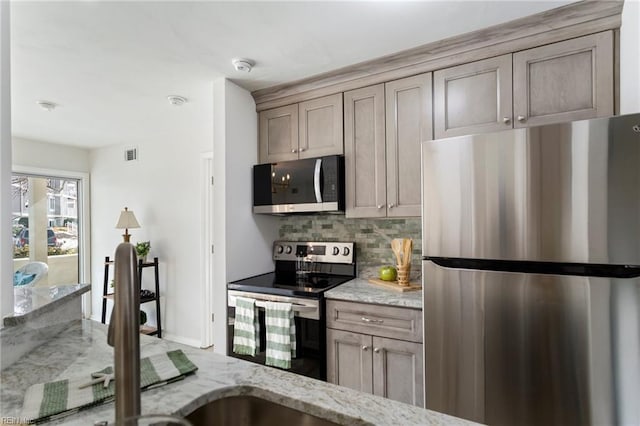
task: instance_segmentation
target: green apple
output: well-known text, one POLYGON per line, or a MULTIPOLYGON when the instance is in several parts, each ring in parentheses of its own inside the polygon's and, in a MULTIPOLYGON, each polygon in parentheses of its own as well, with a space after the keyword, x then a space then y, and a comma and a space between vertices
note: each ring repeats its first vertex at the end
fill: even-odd
POLYGON ((395 281, 397 276, 397 271, 395 267, 391 266, 384 266, 379 269, 379 277, 381 280, 388 281, 395 281))

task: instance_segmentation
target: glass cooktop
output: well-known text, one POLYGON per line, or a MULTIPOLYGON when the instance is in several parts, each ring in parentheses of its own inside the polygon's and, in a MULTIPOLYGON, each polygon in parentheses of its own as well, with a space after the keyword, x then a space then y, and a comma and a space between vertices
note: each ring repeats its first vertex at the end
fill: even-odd
POLYGON ((275 294, 287 296, 299 296, 313 298, 322 298, 323 292, 352 279, 352 276, 333 275, 323 274, 310 274, 303 279, 296 277, 295 272, 280 273, 272 272, 228 283, 228 289, 268 294, 275 294))

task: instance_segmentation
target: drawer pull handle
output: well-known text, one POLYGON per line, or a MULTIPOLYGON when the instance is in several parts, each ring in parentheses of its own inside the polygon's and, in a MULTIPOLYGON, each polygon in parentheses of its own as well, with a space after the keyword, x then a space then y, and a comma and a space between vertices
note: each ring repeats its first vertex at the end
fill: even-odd
POLYGON ((366 317, 362 317, 361 319, 363 322, 370 323, 382 324, 384 321, 385 320, 371 319, 366 317))

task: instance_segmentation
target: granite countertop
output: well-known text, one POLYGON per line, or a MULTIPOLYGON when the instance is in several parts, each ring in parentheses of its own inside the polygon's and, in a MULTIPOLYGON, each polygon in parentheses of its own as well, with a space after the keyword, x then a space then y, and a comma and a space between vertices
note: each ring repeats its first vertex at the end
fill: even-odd
MULTIPOLYGON (((341 424, 410 425, 470 425, 474 423, 436 412, 393 401, 268 367, 159 339, 141 335, 141 356, 149 356, 180 348, 199 368, 197 372, 181 381, 146 391, 142 393, 142 414, 167 413, 185 416, 207 402, 227 396, 240 395, 251 395, 273 401, 341 424)), ((0 410, 4 419, 19 417, 25 391, 31 384, 87 375, 113 363, 113 349, 106 344, 107 326, 88 320, 78 320, 72 326, 48 343, 38 348, 0 374, 0 410)), ((86 425, 102 420, 113 421, 114 403, 108 403, 56 420, 52 424, 86 425)))
POLYGON ((370 283, 365 278, 356 278, 332 289, 324 293, 327 299, 341 300, 402 307, 417 309, 422 309, 422 291, 420 290, 405 292, 401 292, 375 285, 370 283))
POLYGON ((46 312, 49 312, 55 309, 61 304, 72 298, 89 291, 91 288, 90 284, 71 284, 67 285, 62 285, 43 287, 14 287, 14 314, 3 319, 3 326, 13 326, 24 323, 34 317, 46 312))

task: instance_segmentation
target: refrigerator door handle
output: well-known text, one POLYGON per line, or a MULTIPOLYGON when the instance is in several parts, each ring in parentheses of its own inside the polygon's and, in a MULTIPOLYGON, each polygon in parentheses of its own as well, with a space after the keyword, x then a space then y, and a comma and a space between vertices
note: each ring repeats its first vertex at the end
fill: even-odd
POLYGON ((525 261, 498 260, 436 257, 424 257, 423 260, 430 261, 442 267, 461 269, 496 271, 526 273, 559 275, 599 277, 620 278, 624 279, 640 277, 640 265, 620 265, 598 264, 525 261))

